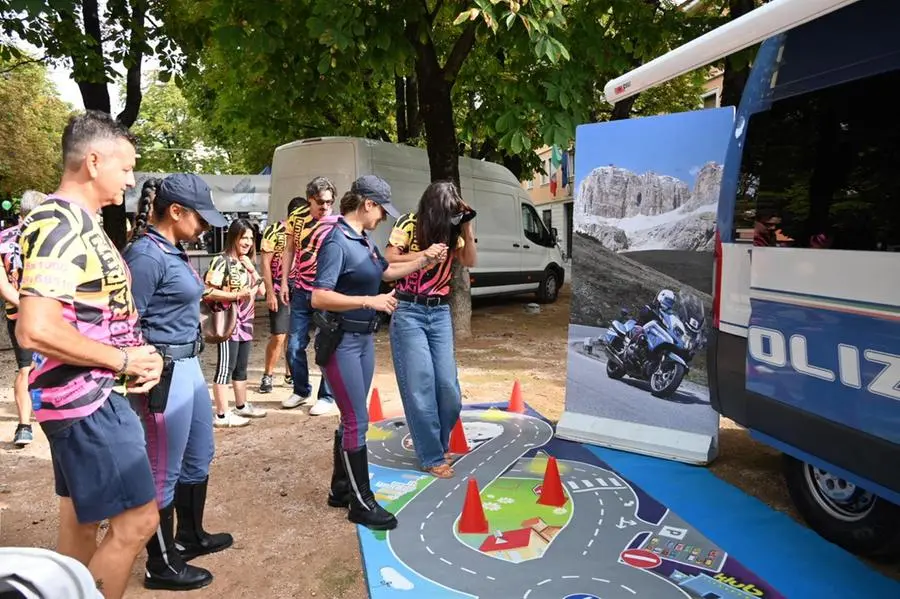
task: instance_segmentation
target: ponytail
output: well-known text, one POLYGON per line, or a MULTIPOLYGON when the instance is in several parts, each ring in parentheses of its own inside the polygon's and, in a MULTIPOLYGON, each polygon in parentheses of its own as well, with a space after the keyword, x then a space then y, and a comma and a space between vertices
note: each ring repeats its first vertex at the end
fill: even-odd
POLYGON ((153 207, 153 201, 157 193, 162 179, 154 178, 150 178, 145 181, 142 187, 141 195, 139 200, 132 239, 136 240, 146 233, 149 223, 150 214, 153 207))

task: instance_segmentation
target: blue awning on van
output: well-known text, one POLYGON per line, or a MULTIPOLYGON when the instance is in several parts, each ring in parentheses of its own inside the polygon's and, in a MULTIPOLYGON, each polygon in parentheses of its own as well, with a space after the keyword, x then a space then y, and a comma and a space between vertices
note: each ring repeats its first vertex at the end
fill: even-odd
POLYGON ((862 0, 788 32, 772 98, 776 100, 875 75, 900 68, 900 45, 896 42, 900 27, 900 3, 895 0, 862 0))

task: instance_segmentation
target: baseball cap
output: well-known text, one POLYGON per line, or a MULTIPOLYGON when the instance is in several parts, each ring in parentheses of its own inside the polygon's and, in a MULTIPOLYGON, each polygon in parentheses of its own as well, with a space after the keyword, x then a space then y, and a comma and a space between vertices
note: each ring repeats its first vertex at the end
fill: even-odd
POLYGON ((364 175, 355 180, 351 186, 351 191, 359 194, 382 206, 387 214, 391 215, 395 219, 399 218, 400 214, 396 208, 391 202, 391 189, 389 184, 383 179, 375 175, 364 175))
POLYGON ((210 188, 201 177, 193 174, 175 173, 164 178, 157 193, 160 198, 171 203, 178 204, 195 211, 208 223, 214 227, 225 227, 228 223, 224 216, 215 207, 212 200, 210 188))

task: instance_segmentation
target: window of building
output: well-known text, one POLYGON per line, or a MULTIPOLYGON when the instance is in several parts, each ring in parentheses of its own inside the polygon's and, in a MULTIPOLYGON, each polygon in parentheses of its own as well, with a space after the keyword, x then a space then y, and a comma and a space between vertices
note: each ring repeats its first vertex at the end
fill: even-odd
POLYGON ((735 239, 765 246, 825 248, 847 250, 875 250, 900 251, 900 130, 892 125, 896 111, 895 86, 900 84, 899 70, 775 101, 769 111, 756 114, 749 119, 735 209, 735 239))
POLYGON ((704 109, 711 108, 716 108, 718 105, 718 91, 716 90, 712 92, 702 96, 703 107, 704 109))

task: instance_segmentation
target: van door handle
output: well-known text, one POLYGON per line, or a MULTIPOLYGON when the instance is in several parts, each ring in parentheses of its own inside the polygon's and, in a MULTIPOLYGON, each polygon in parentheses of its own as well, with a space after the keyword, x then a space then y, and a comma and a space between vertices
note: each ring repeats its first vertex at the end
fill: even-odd
POLYGON ((529 249, 531 246, 527 244, 526 243, 523 247, 526 249, 529 249))
POLYGON ((519 245, 521 244, 515 243, 514 242, 513 247, 517 248, 521 246, 519 245))

